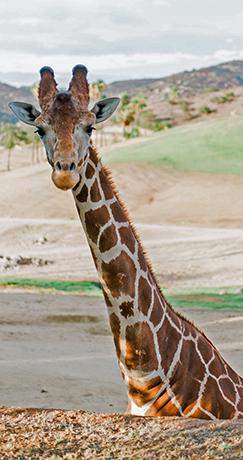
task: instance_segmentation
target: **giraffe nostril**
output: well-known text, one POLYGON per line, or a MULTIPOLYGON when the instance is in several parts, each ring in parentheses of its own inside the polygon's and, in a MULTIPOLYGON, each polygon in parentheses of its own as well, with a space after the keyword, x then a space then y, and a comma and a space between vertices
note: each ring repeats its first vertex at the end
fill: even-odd
POLYGON ((62 170, 62 166, 60 162, 58 161, 57 161, 55 166, 57 170, 61 171, 62 170))
POLYGON ((74 171, 76 169, 76 165, 73 161, 70 165, 69 169, 71 170, 69 171, 74 171))

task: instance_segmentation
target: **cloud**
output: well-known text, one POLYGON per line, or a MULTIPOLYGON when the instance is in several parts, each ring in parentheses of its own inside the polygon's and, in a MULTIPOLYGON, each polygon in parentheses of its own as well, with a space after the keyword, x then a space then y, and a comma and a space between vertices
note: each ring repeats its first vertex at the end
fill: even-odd
POLYGON ((116 3, 112 0, 51 0, 22 1, 20 6, 17 0, 1 0, 0 7, 0 72, 16 76, 16 72, 21 72, 29 75, 36 72, 41 65, 48 64, 56 68, 58 73, 62 76, 74 63, 83 62, 88 64, 93 75, 104 76, 110 79, 124 77, 162 76, 170 72, 198 66, 232 56, 238 59, 241 54, 243 36, 242 21, 242 0, 221 0, 197 2, 193 0, 137 0, 125 0, 121 3, 116 3))

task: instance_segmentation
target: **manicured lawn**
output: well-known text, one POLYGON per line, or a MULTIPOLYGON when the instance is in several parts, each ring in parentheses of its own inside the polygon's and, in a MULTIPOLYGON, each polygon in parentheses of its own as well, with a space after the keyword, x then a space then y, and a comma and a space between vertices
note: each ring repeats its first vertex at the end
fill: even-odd
POLYGON ((131 162, 156 165, 165 168, 173 168, 177 170, 243 175, 243 117, 238 116, 220 120, 207 120, 170 129, 164 131, 138 143, 131 143, 127 142, 125 146, 118 148, 114 147, 111 151, 103 153, 102 157, 105 163, 109 163, 120 162, 124 163, 131 162))

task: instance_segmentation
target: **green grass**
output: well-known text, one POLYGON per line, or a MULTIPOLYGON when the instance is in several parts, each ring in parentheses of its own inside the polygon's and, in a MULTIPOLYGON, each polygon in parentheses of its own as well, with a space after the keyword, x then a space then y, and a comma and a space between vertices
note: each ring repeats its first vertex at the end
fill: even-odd
POLYGON ((115 148, 103 154, 103 158, 106 163, 122 162, 123 163, 131 162, 147 164, 151 164, 165 168, 172 168, 181 171, 194 171, 211 173, 232 174, 243 175, 243 117, 238 116, 220 120, 203 121, 174 128, 155 135, 138 143, 128 143, 123 147, 115 148))
POLYGON ((7 278, 3 277, 5 278, 0 278, 0 286, 32 287, 33 288, 49 289, 66 292, 81 292, 87 294, 100 295, 101 291, 100 283, 91 281, 74 281, 52 280, 35 279, 15 278, 11 277, 7 278))
MULTIPOLYGON (((243 310, 243 291, 240 293, 240 289, 232 288, 222 289, 218 288, 212 289, 182 290, 173 290, 165 291, 166 297, 175 308, 198 308, 220 310, 224 309, 243 310)), ((101 287, 98 282, 80 281, 47 280, 39 279, 30 279, 6 277, 7 278, 0 278, 0 286, 13 286, 25 288, 31 288, 48 289, 65 292, 74 293, 82 293, 86 295, 94 295, 98 296, 102 295, 101 287)))
POLYGON ((192 294, 187 294, 167 295, 167 298, 173 307, 178 308, 195 308, 200 309, 223 310, 238 310, 243 311, 243 293, 241 294, 225 293, 227 294, 199 293, 192 294))

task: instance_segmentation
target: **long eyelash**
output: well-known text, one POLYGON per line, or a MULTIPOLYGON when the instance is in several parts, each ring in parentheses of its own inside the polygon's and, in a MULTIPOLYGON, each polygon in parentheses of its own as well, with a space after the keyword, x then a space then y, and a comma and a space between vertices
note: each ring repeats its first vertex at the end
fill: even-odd
POLYGON ((91 135, 93 130, 96 130, 96 128, 90 125, 90 127, 89 125, 86 129, 87 134, 91 135))
POLYGON ((45 134, 45 132, 43 128, 38 127, 34 132, 36 133, 41 137, 43 137, 45 134))

